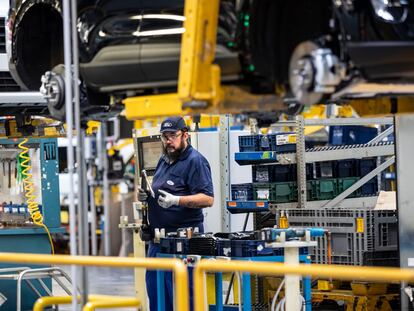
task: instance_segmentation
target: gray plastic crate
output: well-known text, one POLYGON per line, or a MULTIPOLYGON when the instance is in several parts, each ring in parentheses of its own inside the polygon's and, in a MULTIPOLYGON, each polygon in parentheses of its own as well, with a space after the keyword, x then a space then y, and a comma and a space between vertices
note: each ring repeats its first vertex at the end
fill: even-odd
MULTIPOLYGON (((331 232, 332 260, 332 264, 357 265, 362 265, 365 252, 392 250, 397 250, 397 237, 396 212, 389 210, 355 209, 308 209, 304 210, 289 210, 289 223, 290 227, 321 227, 327 229, 331 232)), ((310 249, 313 262, 322 264, 328 262, 327 253, 327 241, 326 237, 317 238, 318 246, 310 249)))

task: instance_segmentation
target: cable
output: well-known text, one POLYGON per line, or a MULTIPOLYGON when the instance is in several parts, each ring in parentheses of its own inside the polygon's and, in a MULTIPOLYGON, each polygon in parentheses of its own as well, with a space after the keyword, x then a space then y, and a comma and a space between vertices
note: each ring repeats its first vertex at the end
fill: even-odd
MULTIPOLYGON (((234 280, 234 271, 231 276, 231 277, 227 293, 225 301, 225 303, 223 304, 227 305, 229 301, 230 293, 232 289, 234 280)), ((246 231, 249 218, 250 214, 251 213, 247 213, 245 217, 243 228, 243 231, 246 231)))
POLYGON ((277 290, 272 300, 271 309, 269 310, 273 311, 275 310, 276 304, 277 299, 282 288, 285 282, 285 278, 284 277, 278 288, 277 289, 277 290))
POLYGON ((241 288, 243 286, 241 276, 239 272, 235 272, 236 278, 237 276, 238 284, 238 301, 239 299, 238 310, 241 311, 242 311, 242 304, 244 304, 244 301, 242 301, 242 297, 241 288))
POLYGON ((47 226, 43 222, 44 218, 39 209, 38 205, 39 204, 35 201, 36 197, 33 193, 35 189, 34 184, 32 180, 33 175, 30 172, 31 168, 29 152, 29 148, 24 145, 28 142, 28 139, 26 138, 21 142, 17 146, 22 150, 19 154, 19 158, 23 161, 19 164, 23 169, 21 173, 23 176, 23 182, 26 200, 28 206, 28 210, 34 224, 38 226, 43 227, 48 235, 51 247, 52 254, 54 255, 54 247, 52 238, 49 230, 47 226))
MULTIPOLYGON (((286 301, 286 297, 285 297, 281 299, 281 300, 278 304, 276 308, 276 311, 286 311, 285 307, 286 301)), ((301 306, 300 310, 304 310, 306 301, 302 295, 300 295, 301 305, 301 306)))

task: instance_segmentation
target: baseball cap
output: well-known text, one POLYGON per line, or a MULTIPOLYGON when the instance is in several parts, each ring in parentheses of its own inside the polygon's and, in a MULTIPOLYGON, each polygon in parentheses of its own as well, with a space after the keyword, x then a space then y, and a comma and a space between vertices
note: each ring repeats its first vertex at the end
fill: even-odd
POLYGON ((162 133, 165 132, 175 132, 179 130, 183 130, 187 131, 188 129, 186 124, 183 118, 179 116, 175 116, 177 117, 170 117, 165 119, 161 124, 160 132, 162 133))

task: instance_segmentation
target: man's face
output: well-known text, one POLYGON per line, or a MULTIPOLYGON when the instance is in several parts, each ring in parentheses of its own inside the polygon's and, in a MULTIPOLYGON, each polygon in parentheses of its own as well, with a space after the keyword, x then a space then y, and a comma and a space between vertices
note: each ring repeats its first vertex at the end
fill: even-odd
POLYGON ((165 132, 161 134, 161 139, 163 144, 164 150, 164 151, 172 160, 176 160, 180 154, 182 150, 184 150, 186 146, 186 144, 188 137, 188 132, 178 131, 176 132, 165 132))

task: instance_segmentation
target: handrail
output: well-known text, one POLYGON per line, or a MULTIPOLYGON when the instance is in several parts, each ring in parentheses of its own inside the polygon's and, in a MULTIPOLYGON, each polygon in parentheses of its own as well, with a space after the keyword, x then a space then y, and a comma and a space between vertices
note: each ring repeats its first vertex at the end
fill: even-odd
POLYGON ((0 253, 0 262, 15 263, 38 264, 82 265, 85 266, 105 266, 125 268, 144 268, 154 270, 172 270, 174 273, 174 281, 175 285, 174 294, 174 302, 175 310, 184 311, 189 311, 188 271, 183 262, 177 259, 155 258, 130 258, 110 257, 96 256, 92 257, 84 256, 50 255, 23 253, 0 253))
POLYGON ((112 308, 133 307, 140 307, 141 305, 140 301, 136 298, 129 297, 117 298, 113 297, 113 299, 107 299, 92 301, 87 302, 87 304, 83 307, 82 311, 93 311, 97 309, 98 308, 112 308))
MULTIPOLYGON (((85 311, 94 310, 97 308, 102 308, 125 307, 138 307, 142 304, 137 298, 133 297, 112 296, 108 295, 88 295, 88 302, 83 309, 85 311)), ((34 306, 33 311, 43 311, 46 307, 55 305, 72 304, 72 296, 46 296, 40 298, 35 302, 34 306)), ((80 296, 78 296, 78 300, 80 300, 80 296)))
POLYGON ((320 277, 333 278, 347 280, 362 280, 394 282, 399 282, 403 281, 410 282, 414 281, 414 269, 406 269, 379 267, 369 267, 329 265, 321 265, 317 264, 309 265, 291 265, 282 263, 266 262, 260 262, 260 265, 255 262, 218 260, 202 260, 195 266, 193 275, 194 281, 194 311, 205 311, 205 296, 204 298, 205 286, 204 281, 206 272, 242 272, 263 275, 273 275, 296 274, 314 277, 320 277))
POLYGON ((44 296, 46 297, 41 297, 37 299, 33 307, 33 311, 43 311, 46 307, 54 305, 70 304, 72 301, 72 296, 44 296))

